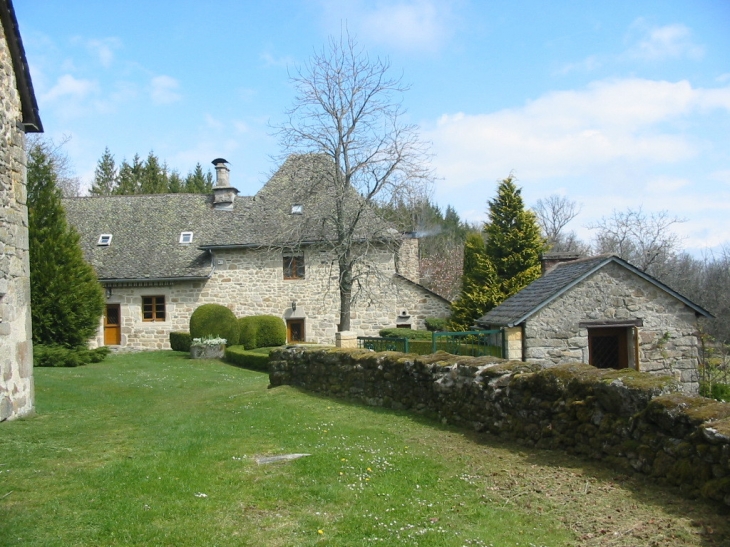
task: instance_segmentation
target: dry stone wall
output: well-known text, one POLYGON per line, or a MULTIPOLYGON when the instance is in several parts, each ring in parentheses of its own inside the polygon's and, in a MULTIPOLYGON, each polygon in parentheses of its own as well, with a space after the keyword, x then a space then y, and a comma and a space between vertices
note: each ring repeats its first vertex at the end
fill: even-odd
POLYGON ((616 264, 610 264, 552 302, 526 321, 524 332, 525 360, 548 360, 555 363, 574 362, 588 362, 588 329, 577 326, 582 322, 592 321, 642 319, 644 326, 638 327, 639 341, 639 371, 676 375, 686 391, 696 393, 698 388, 698 355, 696 318, 693 310, 647 281, 616 264))
POLYGON ((0 421, 16 418, 31 413, 34 407, 28 249, 28 221, 26 201, 26 164, 24 132, 16 125, 21 119, 21 104, 17 89, 11 56, 7 46, 2 25, 0 25, 0 109, 0 421))
MULTIPOLYGON (((237 317, 266 314, 289 319, 304 319, 306 341, 334 344, 339 318, 339 294, 337 288, 337 266, 333 265, 330 254, 313 248, 304 250, 305 279, 284 279, 282 252, 255 249, 233 249, 216 251, 213 256, 214 270, 209 280, 160 284, 150 283, 112 287, 112 295, 106 303, 120 304, 122 327, 122 346, 143 349, 169 349, 169 331, 187 331, 190 316, 196 307, 208 303, 217 303, 229 307, 237 317), (165 296, 166 321, 146 322, 142 320, 142 296, 165 296)), ((384 249, 370 251, 369 257, 375 271, 352 310, 351 329, 361 335, 375 336, 380 329, 394 327, 399 313, 406 309, 411 316, 413 328, 425 329, 425 317, 446 317, 450 310, 447 302, 411 281, 396 275, 393 253, 384 249)), ((94 344, 103 346, 103 324, 94 344)))
POLYGON ((315 392, 358 400, 369 405, 412 410, 448 422, 516 440, 527 445, 568 451, 651 476, 659 483, 677 486, 691 496, 702 495, 730 506, 730 404, 680 393, 680 385, 670 376, 653 375, 632 370, 602 370, 580 363, 557 365, 547 362, 507 361, 491 357, 460 357, 439 353, 429 356, 413 356, 394 352, 376 353, 360 350, 307 349, 292 347, 272 352, 269 365, 271 386, 294 385, 315 392))

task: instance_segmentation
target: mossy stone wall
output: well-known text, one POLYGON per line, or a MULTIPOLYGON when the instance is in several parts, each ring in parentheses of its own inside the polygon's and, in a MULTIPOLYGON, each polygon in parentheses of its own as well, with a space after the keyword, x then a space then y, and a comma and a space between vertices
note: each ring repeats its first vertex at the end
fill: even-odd
POLYGON ((492 357, 460 357, 443 353, 421 356, 391 352, 376 353, 365 350, 313 349, 295 347, 272 351, 269 366, 271 386, 294 385, 316 392, 358 400, 370 405, 412 410, 454 424, 512 439, 530 446, 566 450, 651 476, 659 483, 677 485, 689 495, 701 495, 730 505, 730 404, 681 393, 681 386, 672 377, 627 370, 603 370, 579 363, 557 365, 546 362, 507 361, 492 357))

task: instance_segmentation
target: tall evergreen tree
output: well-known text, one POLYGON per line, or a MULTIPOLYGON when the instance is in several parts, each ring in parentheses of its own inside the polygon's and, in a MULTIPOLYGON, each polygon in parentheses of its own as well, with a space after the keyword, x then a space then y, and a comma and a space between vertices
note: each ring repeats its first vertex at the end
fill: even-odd
POLYGON ((145 194, 153 194, 166 193, 168 190, 168 179, 166 169, 161 165, 157 156, 151 150, 142 168, 142 172, 140 188, 140 193, 145 194))
POLYGON ((135 154, 131 165, 124 159, 120 165, 118 178, 119 182, 114 194, 127 195, 141 193, 143 170, 144 166, 138 154, 135 154))
POLYGON ((29 242, 32 330, 34 343, 45 345, 60 345, 72 348, 84 346, 97 329, 103 309, 104 299, 102 289, 91 266, 84 260, 77 232, 67 224, 61 201, 61 193, 57 185, 58 175, 51 146, 41 140, 36 140, 29 145, 27 176, 29 223, 29 242))
POLYGON ((499 297, 497 305, 541 276, 540 254, 546 249, 546 242, 542 236, 535 214, 525 208, 520 189, 515 184, 514 177, 510 175, 499 183, 496 199, 489 201, 489 219, 484 228, 486 239, 485 252, 493 267, 499 283, 499 297))
MULTIPOLYGON (((185 183, 185 192, 190 193, 206 193, 207 180, 200 163, 197 163, 193 171, 186 176, 185 183)), ((212 190, 212 180, 209 191, 212 190)))
POLYGON ((106 196, 113 194, 118 184, 118 174, 113 155, 110 152, 107 146, 102 156, 98 161, 93 182, 89 192, 91 195, 106 196))
POLYGON ((179 193, 184 191, 184 182, 182 178, 179 173, 174 169, 170 174, 168 180, 168 192, 173 193, 179 193))
POLYGON ((499 299, 499 284, 494 267, 487 257, 485 243, 481 234, 472 232, 467 236, 464 248, 462 287, 459 298, 452 303, 452 309, 450 321, 450 329, 457 331, 470 330, 476 320, 496 305, 499 299))

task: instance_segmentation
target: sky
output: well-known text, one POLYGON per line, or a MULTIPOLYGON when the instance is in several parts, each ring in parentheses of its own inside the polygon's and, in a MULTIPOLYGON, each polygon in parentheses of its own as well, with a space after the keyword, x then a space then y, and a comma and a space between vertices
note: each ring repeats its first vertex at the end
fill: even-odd
POLYGON ((419 126, 421 138, 430 144, 435 175, 433 199, 442 209, 451 204, 465 221, 483 222, 499 181, 513 172, 527 206, 554 194, 579 203, 581 213, 567 226, 585 240, 592 238, 591 225, 616 211, 641 208, 646 214, 665 212, 684 221, 674 226, 686 250, 699 257, 730 245, 730 0, 613 0, 609 2, 554 1, 408 0, 191 1, 183 0, 13 0, 46 135, 57 141, 69 139, 63 147, 84 187, 90 186, 98 160, 107 146, 117 162, 153 152, 184 175, 200 162, 206 169, 219 156, 230 161, 231 183, 244 195, 254 195, 279 164, 282 150, 273 130, 293 104, 295 91, 289 76, 345 27, 370 56, 388 59, 393 74, 411 87, 402 97, 408 121, 419 126))

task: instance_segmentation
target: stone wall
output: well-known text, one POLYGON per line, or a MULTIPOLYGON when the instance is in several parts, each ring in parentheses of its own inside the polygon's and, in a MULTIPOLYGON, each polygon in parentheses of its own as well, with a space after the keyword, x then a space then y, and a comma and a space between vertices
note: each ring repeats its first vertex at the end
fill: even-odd
MULTIPOLYGON (((0 38, 0 422, 32 413, 34 406, 31 329, 28 242, 28 220, 26 202, 26 164, 24 132, 16 125, 21 119, 21 105, 11 59, 4 34, 0 38)), ((0 24, 0 33, 4 32, 0 24)))
POLYGON ((579 327, 579 323, 589 321, 643 319, 643 326, 638 327, 639 371, 675 374, 688 392, 698 392, 698 353, 695 312, 675 298, 638 276, 616 264, 609 264, 589 278, 559 297, 527 320, 524 327, 524 343, 525 361, 547 359, 555 363, 568 362, 588 362, 588 329, 579 327))
POLYGON ((672 377, 643 373, 632 370, 602 370, 583 364, 554 365, 550 363, 506 361, 490 357, 459 357, 441 353, 421 357, 392 352, 375 353, 364 350, 309 350, 293 347, 272 352, 270 363, 270 386, 293 385, 315 392, 358 400, 369 405, 412 410, 454 424, 517 440, 525 445, 562 450, 607 462, 611 465, 649 475, 659 483, 678 486, 690 496, 701 495, 730 505, 730 404, 679 393, 680 386, 672 377))
MULTIPOLYGON (((266 314, 289 319, 305 319, 305 339, 310 342, 334 344, 339 318, 339 295, 337 287, 337 266, 332 264, 331 254, 307 247, 304 252, 305 279, 284 279, 282 252, 254 249, 233 249, 216 251, 212 258, 215 268, 209 280, 160 284, 151 283, 112 287, 112 295, 106 303, 120 304, 122 325, 122 346, 144 349, 169 349, 169 331, 187 331, 189 318, 195 308, 206 303, 217 303, 229 307, 237 317, 266 314), (165 296, 167 320, 159 322, 142 322, 142 296, 165 296), (296 302, 296 310, 292 309, 292 302, 296 302)), ((376 336, 381 328, 395 327, 399 312, 406 309, 411 316, 413 328, 425 329, 425 317, 446 317, 450 310, 447 302, 412 282, 397 276, 392 251, 372 249, 369 255, 372 266, 379 273, 373 275, 352 310, 351 329, 361 335, 376 336)), ((101 324, 95 345, 103 345, 103 329, 101 324)))

